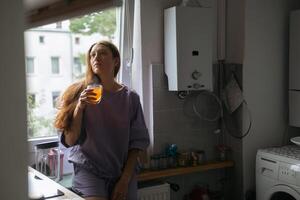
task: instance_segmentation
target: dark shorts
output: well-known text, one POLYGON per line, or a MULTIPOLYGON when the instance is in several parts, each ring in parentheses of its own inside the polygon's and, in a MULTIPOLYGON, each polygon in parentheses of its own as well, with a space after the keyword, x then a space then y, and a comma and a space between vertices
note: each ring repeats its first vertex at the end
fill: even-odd
MULTIPOLYGON (((75 165, 74 163, 74 173, 73 184, 72 189, 83 197, 101 197, 105 198, 110 199, 112 192, 117 181, 117 179, 115 178, 107 178, 99 177, 95 174, 84 168, 75 165)), ((128 188, 128 192, 127 199, 130 200, 137 200, 137 182, 136 177, 133 177, 130 182, 128 188)))

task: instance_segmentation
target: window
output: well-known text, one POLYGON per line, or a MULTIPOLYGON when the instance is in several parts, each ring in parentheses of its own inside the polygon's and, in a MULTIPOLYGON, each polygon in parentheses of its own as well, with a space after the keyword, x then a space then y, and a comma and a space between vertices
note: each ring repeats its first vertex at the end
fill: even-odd
POLYGON ((56 27, 57 29, 61 29, 62 27, 62 22, 56 22, 56 27))
POLYGON ((34 58, 32 57, 26 57, 26 73, 29 74, 34 74, 34 58))
POLYGON ((29 29, 25 31, 25 55, 29 58, 35 58, 26 60, 26 71, 35 71, 38 67, 39 73, 34 76, 27 76, 27 88, 28 100, 27 104, 28 106, 27 112, 28 126, 28 138, 36 140, 45 140, 45 137, 53 136, 57 136, 57 132, 53 126, 54 119, 57 111, 56 106, 57 97, 73 82, 82 78, 85 74, 86 63, 85 62, 87 52, 90 45, 100 40, 110 40, 119 48, 121 20, 120 19, 121 8, 120 7, 93 13, 77 18, 69 19, 61 22, 63 25, 68 23, 69 27, 64 27, 64 31, 53 31, 53 27, 55 28, 60 23, 48 24, 38 28, 29 29), (107 16, 108 22, 103 28, 103 16, 107 16), (35 45, 36 35, 38 35, 40 43, 44 45, 35 45), (82 23, 82 26, 75 26, 79 23, 82 23), (96 17, 97 24, 93 21, 96 17), (47 37, 47 42, 44 41, 47 37), (73 45, 75 41, 77 44, 73 45), (30 62, 35 64, 30 64, 30 62))
POLYGON ((56 108, 57 98, 59 97, 60 93, 59 91, 55 91, 53 92, 52 93, 52 102, 53 108, 56 108))
POLYGON ((80 38, 79 37, 75 37, 75 44, 80 44, 80 38))
POLYGON ((79 57, 74 57, 74 68, 73 68, 75 76, 76 75, 78 75, 82 74, 82 65, 81 61, 79 57))
POLYGON ((39 36, 39 42, 40 44, 44 44, 44 36, 39 36))
POLYGON ((36 95, 32 93, 28 93, 28 99, 30 102, 30 104, 32 104, 33 107, 36 103, 36 95))
POLYGON ((59 74, 60 73, 59 62, 59 57, 51 57, 51 68, 52 74, 59 74))

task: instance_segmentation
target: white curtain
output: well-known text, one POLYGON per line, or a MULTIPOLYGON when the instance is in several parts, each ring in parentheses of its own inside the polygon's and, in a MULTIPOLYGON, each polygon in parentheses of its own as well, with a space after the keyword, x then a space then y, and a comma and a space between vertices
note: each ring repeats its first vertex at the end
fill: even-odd
POLYGON ((148 150, 148 155, 152 155, 153 143, 153 105, 152 101, 153 97, 152 92, 152 74, 150 70, 150 66, 145 66, 145 62, 143 61, 142 42, 143 36, 141 26, 141 22, 143 18, 141 11, 141 0, 135 0, 134 7, 134 17, 133 40, 133 48, 134 52, 132 68, 132 87, 140 96, 141 103, 143 107, 144 114, 146 123, 149 131, 151 144, 148 150))

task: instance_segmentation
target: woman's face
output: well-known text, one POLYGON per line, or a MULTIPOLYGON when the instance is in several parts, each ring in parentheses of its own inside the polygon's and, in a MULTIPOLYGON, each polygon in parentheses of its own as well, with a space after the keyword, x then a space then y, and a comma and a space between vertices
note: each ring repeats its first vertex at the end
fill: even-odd
POLYGON ((91 50, 90 55, 90 62, 92 69, 93 72, 101 78, 103 79, 108 78, 114 78, 114 72, 115 66, 119 63, 118 58, 114 58, 112 54, 112 51, 107 47, 101 44, 95 44, 91 50))

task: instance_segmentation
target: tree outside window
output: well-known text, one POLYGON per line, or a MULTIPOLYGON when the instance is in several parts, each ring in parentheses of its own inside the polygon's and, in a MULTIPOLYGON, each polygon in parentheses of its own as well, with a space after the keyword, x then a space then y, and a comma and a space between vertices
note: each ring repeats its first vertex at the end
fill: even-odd
POLYGON ((78 33, 84 35, 90 35, 94 33, 99 33, 104 36, 108 37, 108 39, 112 41, 114 39, 114 35, 116 31, 116 9, 110 9, 104 11, 92 13, 93 14, 86 15, 80 18, 71 19, 69 29, 70 27, 71 32, 76 33, 78 33))
POLYGON ((34 94, 27 93, 27 120, 28 134, 28 138, 32 138, 44 136, 48 136, 50 135, 45 135, 46 132, 46 134, 50 133, 53 133, 52 119, 46 118, 42 116, 37 115, 37 111, 39 107, 38 103, 36 101, 36 95, 34 94), (44 134, 44 135, 42 134, 43 132, 44 134))

